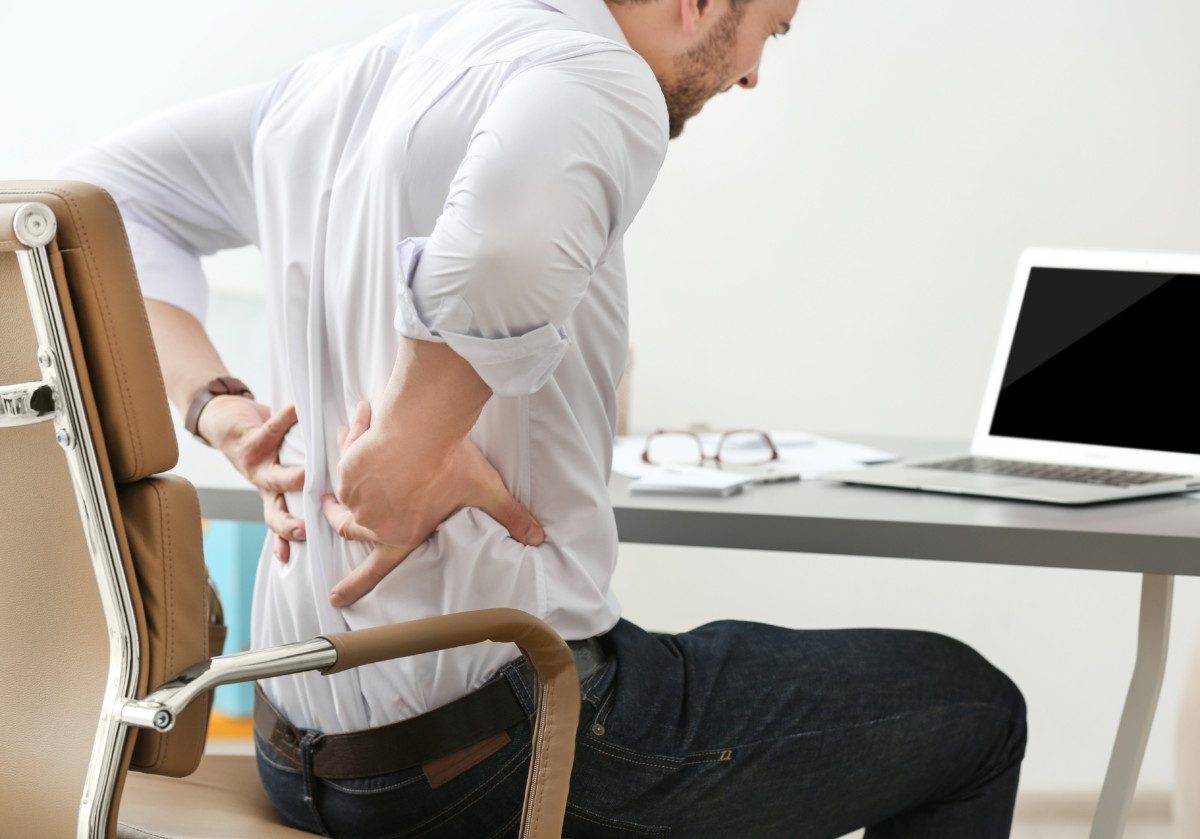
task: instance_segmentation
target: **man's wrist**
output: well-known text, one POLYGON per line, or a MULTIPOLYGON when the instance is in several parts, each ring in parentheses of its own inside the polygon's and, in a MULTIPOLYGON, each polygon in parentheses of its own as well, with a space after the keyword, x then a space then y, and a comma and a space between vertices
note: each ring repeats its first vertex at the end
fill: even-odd
POLYGON ((240 380, 231 376, 218 376, 199 388, 191 398, 184 419, 184 427, 206 445, 219 446, 221 441, 213 439, 201 431, 201 420, 212 401, 225 397, 247 398, 253 400, 253 395, 249 388, 240 380))
POLYGON ((219 395, 212 399, 201 415, 198 425, 198 439, 213 448, 224 451, 229 445, 262 424, 262 418, 245 408, 248 401, 239 396, 219 395))
POLYGON ((468 436, 471 428, 468 424, 457 428, 455 423, 444 421, 425 405, 403 403, 398 400, 389 405, 386 400, 377 411, 373 411, 370 430, 379 440, 402 441, 404 451, 416 462, 440 463, 453 454, 468 436))

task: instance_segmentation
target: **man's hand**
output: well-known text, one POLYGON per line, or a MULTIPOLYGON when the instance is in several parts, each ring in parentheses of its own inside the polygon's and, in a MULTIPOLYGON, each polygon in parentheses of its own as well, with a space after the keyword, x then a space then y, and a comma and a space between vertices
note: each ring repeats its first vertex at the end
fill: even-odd
POLYGON ((366 594, 433 533, 437 526, 462 507, 478 507, 507 529, 514 539, 531 546, 541 545, 545 537, 542 527, 508 491, 498 473, 470 440, 465 438, 445 455, 421 452, 380 427, 372 427, 370 404, 360 401, 350 427, 339 429, 340 459, 336 494, 323 495, 322 506, 326 518, 342 538, 376 543, 367 559, 331 590, 330 601, 335 607, 347 607, 366 594))
MULTIPOLYGON (((242 474, 258 488, 264 504, 264 519, 275 536, 275 553, 283 562, 289 559, 289 541, 303 541, 306 535, 303 521, 288 513, 283 492, 302 489, 304 482, 303 466, 285 467, 278 463, 278 452, 284 436, 298 419, 293 405, 272 416, 269 407, 242 396, 223 395, 214 397, 203 409, 197 429, 202 437, 226 456, 242 474)), ((193 314, 164 301, 146 298, 145 305, 168 395, 181 416, 186 416, 191 400, 199 388, 214 378, 230 375, 201 323, 193 314)))
POLYGON ((279 450, 285 434, 298 421, 295 406, 291 405, 272 415, 268 406, 241 396, 215 396, 205 407, 200 416, 198 429, 202 437, 223 453, 238 470, 259 490, 264 506, 264 520, 275 537, 275 555, 283 562, 287 562, 290 555, 289 541, 305 541, 306 534, 303 520, 289 513, 283 493, 302 489, 304 484, 304 466, 284 466, 279 463, 279 450))

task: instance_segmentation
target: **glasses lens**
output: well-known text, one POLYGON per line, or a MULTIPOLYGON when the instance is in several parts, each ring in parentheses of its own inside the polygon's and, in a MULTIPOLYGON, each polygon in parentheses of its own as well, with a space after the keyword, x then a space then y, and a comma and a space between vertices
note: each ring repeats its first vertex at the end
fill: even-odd
POLYGON ((697 440, 693 435, 667 432, 651 436, 647 444, 647 458, 651 464, 667 466, 678 465, 696 465, 702 463, 701 451, 697 440))
POLYGON ((766 436, 761 432, 748 431, 744 432, 739 431, 725 435, 722 440, 719 453, 720 461, 724 464, 733 466, 744 465, 758 465, 770 462, 773 458, 773 451, 766 436))

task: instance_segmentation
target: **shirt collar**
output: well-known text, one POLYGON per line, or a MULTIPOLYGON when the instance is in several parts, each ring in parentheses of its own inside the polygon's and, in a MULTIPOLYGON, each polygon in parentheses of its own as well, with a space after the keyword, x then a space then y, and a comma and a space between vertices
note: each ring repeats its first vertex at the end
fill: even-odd
POLYGON ((605 0, 539 0, 545 4, 557 10, 583 25, 586 30, 602 36, 628 47, 629 43, 619 25, 609 9, 605 0))

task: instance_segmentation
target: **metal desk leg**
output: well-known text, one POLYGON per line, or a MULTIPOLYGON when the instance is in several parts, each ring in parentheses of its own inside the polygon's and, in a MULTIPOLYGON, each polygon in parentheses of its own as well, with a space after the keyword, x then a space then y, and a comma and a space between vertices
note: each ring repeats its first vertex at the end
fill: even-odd
POLYGON ((1167 656, 1174 580, 1173 575, 1143 574, 1136 659, 1125 703, 1090 834, 1091 839, 1119 839, 1123 834, 1151 728, 1161 688, 1167 656))

